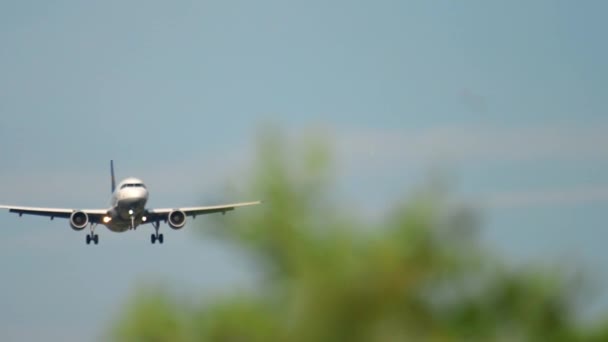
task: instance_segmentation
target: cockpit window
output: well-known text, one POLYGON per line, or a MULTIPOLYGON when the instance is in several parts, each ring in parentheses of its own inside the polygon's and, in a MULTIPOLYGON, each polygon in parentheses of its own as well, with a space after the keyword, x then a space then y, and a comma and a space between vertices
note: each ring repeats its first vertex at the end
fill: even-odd
POLYGON ((122 189, 129 187, 140 187, 145 188, 145 185, 141 183, 126 183, 121 186, 121 190, 122 189))

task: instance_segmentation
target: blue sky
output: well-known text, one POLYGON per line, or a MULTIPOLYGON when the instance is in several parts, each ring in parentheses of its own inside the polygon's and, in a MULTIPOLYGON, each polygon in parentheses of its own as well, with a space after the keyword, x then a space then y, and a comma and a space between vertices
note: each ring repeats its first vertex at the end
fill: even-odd
MULTIPOLYGON (((248 166, 257 128, 264 122, 277 122, 295 138, 318 128, 332 137, 340 179, 338 194, 354 205, 373 204, 363 211, 374 217, 426 178, 435 166, 449 171, 455 194, 482 209, 484 242, 515 262, 534 260, 589 269, 599 284, 606 284, 605 217, 608 207, 608 128, 607 109, 608 51, 605 42, 607 4, 603 1, 465 1, 313 1, 281 1, 0 1, 0 203, 66 207, 106 207, 109 199, 108 160, 116 160, 118 177, 135 176, 143 178, 151 190, 150 206, 190 205, 222 199, 225 186, 242 178, 248 166)), ((148 231, 120 235, 100 230, 101 246, 91 248, 84 245, 84 233, 74 233, 64 221, 17 217, 6 213, 0 215, 0 340, 29 340, 47 338, 77 341, 98 339, 125 299, 144 282, 169 282, 175 292, 203 291, 208 296, 247 285, 247 262, 235 251, 217 241, 199 239, 193 232, 211 221, 201 218, 183 232, 165 232, 167 243, 161 248, 150 246, 148 231)), ((594 310, 607 310, 608 301, 603 299, 594 310)))

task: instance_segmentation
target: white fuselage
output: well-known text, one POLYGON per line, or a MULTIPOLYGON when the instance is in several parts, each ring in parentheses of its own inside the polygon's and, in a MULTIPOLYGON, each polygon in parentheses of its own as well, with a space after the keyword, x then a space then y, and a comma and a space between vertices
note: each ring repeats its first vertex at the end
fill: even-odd
POLYGON ((111 199, 111 208, 109 211, 109 216, 111 219, 107 222, 102 223, 109 229, 116 232, 123 232, 136 227, 144 221, 145 206, 148 199, 148 190, 141 180, 134 178, 127 178, 120 183, 113 192, 111 199))

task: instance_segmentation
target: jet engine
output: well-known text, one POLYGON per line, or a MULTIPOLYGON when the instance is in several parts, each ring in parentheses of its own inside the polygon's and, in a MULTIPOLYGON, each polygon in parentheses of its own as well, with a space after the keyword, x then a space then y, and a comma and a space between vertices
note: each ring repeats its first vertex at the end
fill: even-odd
POLYGON ((89 222, 89 218, 87 214, 84 212, 80 211, 76 211, 71 214, 70 219, 70 225, 72 229, 79 231, 85 228, 89 222))
POLYGON ((183 211, 179 210, 174 210, 176 211, 171 211, 168 216, 168 222, 169 226, 173 229, 180 229, 185 226, 186 220, 186 215, 183 211))

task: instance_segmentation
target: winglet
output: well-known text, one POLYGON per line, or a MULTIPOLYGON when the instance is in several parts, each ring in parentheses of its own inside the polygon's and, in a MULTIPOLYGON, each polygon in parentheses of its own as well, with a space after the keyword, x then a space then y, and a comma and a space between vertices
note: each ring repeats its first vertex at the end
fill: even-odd
POLYGON ((111 160, 111 188, 112 194, 115 190, 116 184, 114 171, 113 160, 111 160))

